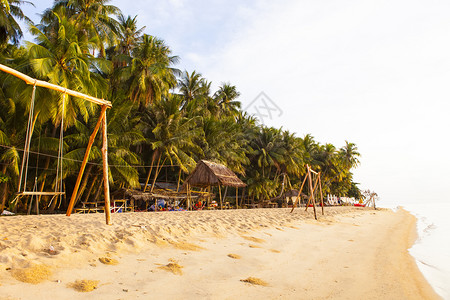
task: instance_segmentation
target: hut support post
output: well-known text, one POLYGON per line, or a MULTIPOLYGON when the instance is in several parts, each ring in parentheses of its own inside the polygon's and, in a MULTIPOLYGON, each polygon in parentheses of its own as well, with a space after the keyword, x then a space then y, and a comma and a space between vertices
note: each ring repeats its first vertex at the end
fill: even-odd
POLYGON ((236 209, 238 209, 238 187, 236 187, 236 209))
POLYGON ((228 186, 225 186, 225 190, 223 196, 222 205, 225 201, 227 196, 228 189, 228 186))
POLYGON ((66 216, 70 216, 72 212, 74 206, 78 191, 84 171, 87 163, 92 146, 96 136, 101 124, 106 111, 106 106, 105 104, 102 108, 99 119, 98 120, 93 132, 90 137, 89 140, 84 157, 76 182, 68 207, 66 214, 66 216))
POLYGON ((222 196, 221 191, 221 186, 220 183, 218 186, 219 190, 219 194, 220 206, 221 211, 223 208, 222 196))
POLYGON ((191 185, 187 184, 187 209, 185 210, 190 210, 190 205, 191 207, 190 202, 192 201, 190 201, 191 199, 190 186, 191 185))
POLYGON ((211 207, 210 206, 211 198, 210 194, 211 196, 211 185, 208 186, 208 191, 207 204, 207 208, 211 207))
POLYGON ((177 187, 177 192, 179 192, 180 183, 181 179, 181 171, 182 171, 180 167, 178 178, 177 187))
POLYGON ((111 225, 111 218, 110 213, 111 215, 110 206, 110 193, 109 189, 108 170, 108 158, 107 133, 107 129, 106 110, 106 106, 104 105, 102 110, 103 114, 103 129, 102 127, 103 139, 102 151, 103 161, 103 178, 104 188, 105 210, 106 225, 111 225))
POLYGON ((240 205, 239 205, 241 209, 243 207, 243 203, 245 194, 245 186, 242 191, 241 202, 240 200, 240 205))

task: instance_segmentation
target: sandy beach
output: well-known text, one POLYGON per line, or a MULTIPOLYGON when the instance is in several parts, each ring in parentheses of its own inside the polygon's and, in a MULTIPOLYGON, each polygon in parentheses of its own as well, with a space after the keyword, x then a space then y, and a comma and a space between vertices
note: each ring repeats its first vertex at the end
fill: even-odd
POLYGON ((315 222, 311 210, 297 209, 291 215, 288 209, 273 209, 113 214, 111 227, 104 224, 104 215, 98 214, 64 216, 54 215, 1 217, 0 222, 0 299, 245 299, 440 299, 423 277, 407 250, 416 240, 415 218, 405 211, 376 210, 346 207, 325 208, 325 216, 319 215, 319 220, 315 222))

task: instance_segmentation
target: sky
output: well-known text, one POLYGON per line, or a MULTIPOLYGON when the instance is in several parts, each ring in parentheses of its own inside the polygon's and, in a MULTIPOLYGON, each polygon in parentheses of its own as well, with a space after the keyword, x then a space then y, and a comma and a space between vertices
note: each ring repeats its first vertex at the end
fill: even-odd
MULTIPOLYGON (((323 1, 303 0, 261 1, 215 0, 170 0, 166 1, 146 0, 113 0, 109 3, 119 7, 125 15, 137 16, 139 26, 146 26, 145 32, 163 38, 180 60, 179 69, 191 72, 195 70, 212 82, 214 89, 223 82, 231 82, 241 93, 240 100, 244 108, 268 126, 281 127, 301 137, 311 133, 319 143, 333 143, 338 149, 348 141, 356 144, 361 155, 361 164, 354 172, 355 181, 360 183, 360 188, 374 190, 380 197, 380 203, 450 202, 450 161, 449 157, 450 101, 450 2, 446 0, 379 0, 375 1, 361 0, 323 1)), ((51 0, 34 0, 35 7, 23 7, 25 13, 37 22, 39 13, 52 4, 51 0)), ((26 34, 25 39, 32 39, 26 34)))

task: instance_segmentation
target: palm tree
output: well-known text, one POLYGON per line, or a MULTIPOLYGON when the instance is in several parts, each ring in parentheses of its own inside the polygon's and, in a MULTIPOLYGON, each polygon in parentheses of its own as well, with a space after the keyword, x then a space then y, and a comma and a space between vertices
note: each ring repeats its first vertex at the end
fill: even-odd
POLYGON ((236 100, 240 95, 235 86, 233 86, 229 83, 222 83, 218 90, 214 95, 214 97, 216 104, 219 108, 221 114, 236 116, 241 108, 241 103, 236 100))
POLYGON ((348 141, 344 141, 347 143, 339 150, 339 154, 345 167, 349 169, 353 168, 359 165, 360 163, 361 162, 357 159, 360 155, 360 153, 356 150, 358 150, 357 146, 353 143, 349 143, 348 141))
POLYGON ((218 108, 216 103, 210 96, 211 82, 209 82, 204 78, 203 78, 201 73, 197 73, 196 71, 189 73, 185 71, 182 77, 178 82, 178 86, 183 99, 181 106, 182 110, 186 112, 190 117, 201 115, 207 115, 211 114, 215 115, 218 108))
POLYGON ((18 45, 20 38, 24 35, 16 19, 25 20, 31 23, 31 20, 27 17, 24 14, 20 7, 23 3, 34 5, 30 2, 21 0, 0 0, 0 48, 2 48, 11 40, 14 44, 18 45))
POLYGON ((146 27, 145 26, 138 29, 137 22, 137 16, 133 17, 129 16, 125 17, 122 13, 118 15, 119 27, 118 37, 117 52, 120 55, 132 56, 131 55, 132 52, 137 45, 143 31, 146 27))
POLYGON ((63 10, 65 15, 76 27, 79 40, 91 46, 91 50, 99 50, 101 56, 104 57, 106 56, 105 50, 107 45, 114 45, 117 40, 117 35, 119 31, 119 23, 111 16, 120 15, 120 9, 115 6, 106 4, 111 0, 55 0, 53 7, 45 11, 42 17, 43 26, 47 29, 40 28, 46 33, 59 23, 54 15, 55 13, 60 15, 63 10))
POLYGON ((266 176, 270 178, 271 173, 273 166, 278 171, 280 171, 281 164, 283 160, 284 150, 282 146, 281 129, 276 129, 272 127, 261 127, 258 135, 255 140, 251 141, 251 146, 253 150, 250 155, 250 159, 256 161, 257 165, 260 169, 263 177, 266 176))
MULTIPOLYGON (((30 30, 36 37, 37 43, 28 43, 27 48, 29 52, 30 62, 32 70, 37 77, 54 84, 101 98, 105 98, 107 91, 107 84, 105 79, 97 73, 91 72, 95 64, 96 68, 102 67, 107 68, 109 64, 101 59, 95 59, 85 50, 89 49, 87 44, 78 40, 77 29, 73 23, 63 16, 55 15, 58 19, 57 36, 47 35, 45 34, 35 26, 31 26, 30 30)), ((64 101, 65 112, 64 116, 66 127, 73 125, 79 113, 86 122, 88 118, 94 111, 96 107, 93 103, 87 102, 77 98, 72 98, 70 102, 68 97, 64 97, 64 95, 59 95, 59 101, 46 102, 44 105, 50 109, 54 124, 58 124, 61 117, 61 113, 60 109, 64 101)))
POLYGON ((171 67, 178 62, 178 57, 171 55, 171 50, 165 45, 164 41, 155 37, 148 35, 144 35, 141 39, 137 46, 132 52, 132 57, 131 64, 121 70, 122 78, 130 91, 129 96, 133 102, 138 103, 142 108, 147 105, 156 101, 160 101, 163 96, 167 96, 170 90, 176 86, 176 75, 179 71, 171 67))
MULTIPOLYGON (((181 170, 186 173, 195 166, 195 161, 193 158, 194 154, 201 155, 203 150, 194 142, 201 135, 201 129, 198 127, 199 117, 189 118, 184 116, 180 110, 182 98, 177 95, 171 95, 167 98, 164 98, 162 101, 153 103, 151 107, 147 112, 147 127, 151 129, 151 135, 149 131, 148 141, 153 151, 151 162, 152 167, 156 161, 156 169, 151 188, 152 191, 158 175, 161 170, 161 166, 167 161, 172 165, 177 164, 181 170)), ((152 172, 151 168, 147 178, 147 183, 152 172)))
POLYGON ((249 160, 247 157, 247 153, 249 152, 248 141, 241 126, 237 123, 235 121, 233 117, 226 117, 219 119, 212 116, 203 118, 203 130, 205 143, 202 148, 206 159, 221 163, 227 166, 233 171, 241 174, 245 174, 245 165, 249 165, 249 160))

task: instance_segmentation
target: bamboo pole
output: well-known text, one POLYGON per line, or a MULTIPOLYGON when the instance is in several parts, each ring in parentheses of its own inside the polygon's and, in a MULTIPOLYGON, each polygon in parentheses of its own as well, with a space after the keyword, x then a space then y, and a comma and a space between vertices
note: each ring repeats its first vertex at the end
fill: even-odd
MULTIPOLYGON (((312 192, 311 193, 310 199, 311 199, 313 204, 314 216, 317 221, 316 209, 315 207, 314 190, 312 186, 312 181, 311 174, 309 166, 308 167, 307 165, 308 169, 309 185, 312 192)), ((309 201, 308 202, 309 204, 309 201)))
POLYGON ((319 188, 321 200, 322 211, 322 215, 324 215, 324 207, 323 196, 321 184, 321 172, 319 172, 318 175, 319 184, 319 188))
POLYGON ((66 216, 70 216, 72 212, 77 196, 77 194, 82 178, 85 169, 89 156, 90 152, 96 136, 106 112, 106 106, 102 106, 102 108, 99 119, 98 120, 93 132, 90 137, 82 163, 77 179, 75 185, 69 204, 66 214, 66 216))
POLYGON ((190 185, 188 182, 187 187, 187 209, 185 210, 189 211, 190 209, 190 205, 191 207, 190 202, 191 202, 190 199, 191 201, 190 196, 190 185))
POLYGON ((180 167, 178 178, 177 185, 177 192, 179 192, 180 183, 181 177, 181 171, 182 171, 180 167))
POLYGON ((305 174, 305 179, 303 181, 299 190, 299 192, 296 200, 293 204, 293 206, 291 212, 291 214, 296 206, 297 200, 300 204, 301 198, 301 193, 305 183, 307 179, 307 177, 305 174))
POLYGON ((208 186, 208 191, 207 204, 207 208, 211 207, 210 206, 211 198, 211 185, 208 186))
MULTIPOLYGON (((310 203, 311 195, 315 196, 314 195, 314 194, 316 191, 318 184, 319 181, 318 178, 317 178, 314 184, 314 186, 309 199, 308 202, 308 204, 310 203)), ((307 206, 305 210, 306 211, 308 207, 308 205, 307 206)), ((312 182, 312 179, 311 180, 312 182)))
POLYGON ((243 203, 245 195, 245 185, 242 190, 241 201, 240 200, 240 205, 239 205, 242 210, 243 206, 243 203))
POLYGON ((102 127, 103 139, 102 151, 103 161, 103 176, 104 190, 105 208, 106 225, 111 225, 110 206, 110 193, 109 189, 108 170, 108 155, 107 136, 107 126, 106 113, 106 109, 102 109, 103 115, 103 129, 102 127))
POLYGON ((82 93, 67 89, 63 87, 43 81, 35 79, 15 70, 4 65, 0 64, 0 70, 10 74, 21 79, 27 83, 27 84, 34 85, 47 88, 61 92, 66 93, 72 96, 86 100, 103 106, 104 104, 107 108, 111 108, 112 106, 111 102, 106 100, 93 97, 82 93))
POLYGON ((221 211, 223 208, 222 199, 221 188, 220 184, 218 185, 219 189, 219 193, 220 207, 221 211))

